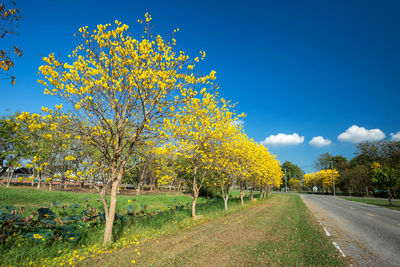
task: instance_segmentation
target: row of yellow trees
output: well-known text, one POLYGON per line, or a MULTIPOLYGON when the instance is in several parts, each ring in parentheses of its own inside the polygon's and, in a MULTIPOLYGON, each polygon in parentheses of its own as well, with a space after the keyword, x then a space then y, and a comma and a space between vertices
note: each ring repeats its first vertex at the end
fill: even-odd
POLYGON ((116 20, 114 24, 99 25, 93 30, 83 27, 79 29, 80 42, 64 62, 53 54, 43 58, 45 64, 39 68, 42 78, 38 81, 45 87, 44 93, 60 97, 67 111, 63 111, 62 104, 53 109, 43 107, 43 114, 21 113, 15 120, 15 129, 21 129, 18 134, 23 144, 21 152, 36 171, 36 175, 49 179, 59 178, 80 179, 92 184, 101 195, 106 217, 104 243, 111 242, 117 201, 116 194, 126 174, 136 169, 149 152, 156 157, 157 176, 161 184, 182 175, 193 196, 192 215, 196 217, 196 202, 201 188, 206 184, 220 188, 227 210, 230 190, 234 182, 240 186, 242 199, 246 186, 261 188, 264 196, 273 185, 279 185, 283 174, 277 160, 262 146, 247 137, 237 122, 242 115, 238 115, 233 111, 234 105, 218 96, 214 70, 205 76, 194 71, 205 57, 205 52, 201 51, 198 57, 191 58, 182 51, 175 51, 176 39, 168 41, 152 32, 151 16, 146 13, 143 31, 138 39, 128 32, 129 27, 116 20), (110 201, 105 200, 109 193, 110 201))

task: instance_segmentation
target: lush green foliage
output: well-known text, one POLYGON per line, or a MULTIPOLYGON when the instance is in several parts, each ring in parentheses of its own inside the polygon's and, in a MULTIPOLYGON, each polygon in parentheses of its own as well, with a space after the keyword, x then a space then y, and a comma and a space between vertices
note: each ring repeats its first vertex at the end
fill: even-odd
POLYGON ((381 197, 387 197, 386 193, 388 186, 392 192, 393 197, 398 197, 400 185, 396 178, 400 176, 400 142, 386 140, 374 142, 362 142, 357 145, 357 150, 355 153, 355 157, 349 160, 340 155, 333 156, 328 153, 321 154, 317 159, 315 163, 316 168, 322 170, 327 170, 331 168, 330 161, 334 162, 334 168, 341 174, 335 182, 341 194, 362 196, 369 195, 373 195, 381 197), (380 170, 372 168, 375 162, 383 166, 380 170), (381 193, 382 189, 386 191, 381 193))
POLYGON ((295 164, 294 164, 289 161, 286 161, 281 165, 282 169, 286 169, 286 177, 287 175, 288 179, 293 178, 297 179, 301 179, 304 174, 304 172, 300 167, 295 164))

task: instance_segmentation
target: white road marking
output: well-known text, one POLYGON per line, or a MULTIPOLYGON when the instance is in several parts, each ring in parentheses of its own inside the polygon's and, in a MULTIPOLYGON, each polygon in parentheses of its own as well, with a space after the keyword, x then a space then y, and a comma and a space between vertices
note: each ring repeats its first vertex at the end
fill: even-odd
POLYGON ((342 257, 346 257, 346 256, 339 246, 334 240, 333 242, 332 242, 335 247, 337 248, 340 253, 342 257))
MULTIPOLYGON (((334 240, 332 243, 339 252, 340 253, 342 257, 346 257, 346 256, 339 246, 334 240)), ((323 228, 327 236, 330 237, 331 235, 324 226, 323 228)))
POLYGON ((327 228, 323 228, 327 236, 331 236, 330 233, 325 229, 327 228))

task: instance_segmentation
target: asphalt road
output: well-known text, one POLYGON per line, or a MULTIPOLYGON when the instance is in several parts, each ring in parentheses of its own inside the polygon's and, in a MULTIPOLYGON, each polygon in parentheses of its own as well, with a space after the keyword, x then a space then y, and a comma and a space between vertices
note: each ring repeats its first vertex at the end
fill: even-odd
POLYGON ((307 195, 302 195, 304 201, 326 230, 331 234, 333 239, 350 259, 353 266, 400 266, 400 211, 385 208, 346 200, 331 196, 315 195, 307 195))

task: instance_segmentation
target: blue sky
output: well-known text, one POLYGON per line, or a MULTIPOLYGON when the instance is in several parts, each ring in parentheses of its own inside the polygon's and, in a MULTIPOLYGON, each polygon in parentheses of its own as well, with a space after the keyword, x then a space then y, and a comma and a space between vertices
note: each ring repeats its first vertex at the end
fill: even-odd
POLYGON ((148 12, 152 15, 156 33, 166 35, 179 26, 180 30, 176 37, 178 48, 182 48, 192 55, 197 55, 199 50, 207 51, 206 64, 201 65, 201 71, 208 72, 212 69, 216 71, 222 97, 238 102, 237 111, 248 113, 243 123, 247 134, 259 142, 267 140, 266 144, 281 162, 289 160, 310 172, 315 159, 320 154, 326 152, 352 157, 357 142, 367 139, 376 140, 400 131, 400 120, 398 104, 400 97, 400 1, 197 1, 96 1, 16 1, 23 17, 17 30, 19 35, 7 37, 1 41, 2 48, 16 43, 23 51, 23 57, 17 60, 13 73, 17 78, 17 84, 11 87, 8 81, 0 80, 0 89, 2 101, 0 114, 21 111, 39 112, 42 105, 58 104, 57 98, 42 95, 43 89, 37 82, 37 70, 41 63, 41 58, 52 52, 64 59, 77 44, 73 35, 79 27, 86 25, 93 27, 98 24, 110 23, 117 19, 131 26, 133 32, 139 27, 136 21, 148 12), (331 140, 331 144, 321 147, 311 146, 308 141, 317 136, 331 140), (304 137, 303 143, 295 145, 277 146, 270 143, 282 141, 294 142, 293 133, 299 134, 298 142, 304 137), (358 126, 353 128, 339 140, 338 136, 354 125, 358 126))

